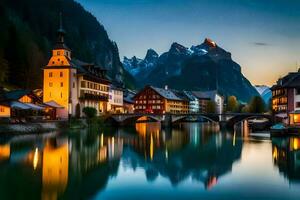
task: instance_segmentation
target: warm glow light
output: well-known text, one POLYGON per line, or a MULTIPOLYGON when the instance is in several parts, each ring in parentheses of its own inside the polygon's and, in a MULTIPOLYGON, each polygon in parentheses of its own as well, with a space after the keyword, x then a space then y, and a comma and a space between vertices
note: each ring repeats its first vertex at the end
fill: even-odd
POLYGON ((276 161, 278 158, 278 151, 277 147, 274 147, 272 155, 274 160, 276 161))
POLYGON ((150 142, 150 156, 151 162, 153 159, 153 154, 154 150, 153 137, 151 133, 150 142))
POLYGON ((235 146, 236 142, 236 132, 234 130, 233 141, 233 146, 235 146))
POLYGON ((38 163, 38 148, 36 148, 35 151, 33 161, 33 166, 34 170, 36 170, 38 163))
POLYGON ((101 137, 100 141, 101 139, 100 143, 100 146, 103 147, 103 143, 104 137, 102 132, 101 137))
POLYGON ((300 139, 298 138, 294 138, 293 141, 293 150, 297 150, 300 149, 300 139))
POLYGON ((8 144, 6 145, 0 145, 0 160, 7 159, 10 157, 10 145, 8 144))

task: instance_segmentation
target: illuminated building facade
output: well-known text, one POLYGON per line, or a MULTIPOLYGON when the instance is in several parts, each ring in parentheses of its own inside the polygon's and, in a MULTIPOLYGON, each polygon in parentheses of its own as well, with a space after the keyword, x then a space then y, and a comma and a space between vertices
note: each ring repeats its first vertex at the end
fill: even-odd
POLYGON ((123 89, 121 88, 119 88, 113 85, 111 85, 109 89, 109 98, 108 107, 108 111, 112 113, 122 113, 124 112, 123 103, 123 89))
POLYGON ((76 111, 76 107, 80 109, 81 113, 84 107, 92 107, 96 109, 99 114, 107 111, 109 87, 110 82, 106 77, 106 70, 103 68, 90 63, 86 63, 76 59, 72 58, 70 49, 65 44, 64 40, 65 32, 62 27, 62 22, 60 22, 60 27, 57 32, 59 36, 52 52, 52 56, 47 64, 44 68, 43 95, 43 102, 47 104, 47 103, 51 102, 61 106, 63 109, 56 109, 56 116, 60 118, 68 118, 69 115, 75 116, 76 111))
POLYGON ((150 86, 146 86, 146 87, 135 95, 134 99, 135 103, 135 107, 134 109, 136 113, 149 113, 160 114, 167 113, 180 114, 184 114, 189 112, 189 101, 185 99, 183 99, 179 97, 171 90, 166 87, 167 88, 158 88, 150 86))
POLYGON ((290 73, 284 77, 279 79, 275 85, 271 87, 272 93, 272 109, 275 114, 276 117, 281 119, 283 123, 288 123, 291 125, 295 125, 300 124, 300 72, 293 72, 291 73, 290 73))
POLYGON ((10 91, 2 91, 0 95, 0 118, 4 118, 17 117, 18 114, 23 110, 30 110, 39 111, 44 109, 42 108, 44 107, 38 106, 42 104, 41 99, 31 91, 29 90, 14 90, 10 91))
POLYGON ((218 114, 222 114, 224 111, 224 98, 215 90, 211 90, 213 91, 193 91, 192 94, 197 97, 197 98, 199 102, 199 112, 202 113, 207 113, 207 106, 210 101, 214 102, 216 106, 216 113, 218 114))

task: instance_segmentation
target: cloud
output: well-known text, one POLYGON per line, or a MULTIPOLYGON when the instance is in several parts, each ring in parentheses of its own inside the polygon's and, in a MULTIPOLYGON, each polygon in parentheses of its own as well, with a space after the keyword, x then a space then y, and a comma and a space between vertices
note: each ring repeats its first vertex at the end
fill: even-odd
POLYGON ((262 42, 253 42, 253 45, 258 46, 270 46, 270 44, 262 42))

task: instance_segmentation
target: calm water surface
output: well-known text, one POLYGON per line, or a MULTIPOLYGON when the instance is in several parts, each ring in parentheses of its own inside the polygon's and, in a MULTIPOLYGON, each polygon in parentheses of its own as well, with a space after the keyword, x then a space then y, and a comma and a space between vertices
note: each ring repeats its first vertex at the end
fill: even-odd
POLYGON ((247 130, 239 130, 232 132, 220 132, 217 126, 197 123, 182 124, 178 127, 171 130, 161 130, 159 124, 153 123, 138 123, 135 128, 127 129, 91 131, 83 130, 64 133, 52 133, 36 136, 0 137, 0 199, 162 199, 295 199, 300 200, 300 138, 271 139, 266 135, 253 135, 247 130))

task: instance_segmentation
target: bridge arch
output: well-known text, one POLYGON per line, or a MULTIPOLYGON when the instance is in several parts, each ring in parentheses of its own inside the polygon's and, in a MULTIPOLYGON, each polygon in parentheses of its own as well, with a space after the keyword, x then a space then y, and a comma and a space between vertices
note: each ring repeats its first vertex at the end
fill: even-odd
POLYGON ((189 117, 194 117, 192 116, 199 118, 199 117, 207 120, 211 122, 215 122, 215 123, 219 121, 219 120, 218 116, 210 116, 203 114, 185 114, 187 115, 172 116, 172 123, 175 123, 180 121, 189 117))
POLYGON ((152 115, 142 114, 132 114, 128 115, 112 115, 109 117, 108 117, 106 121, 111 123, 112 124, 125 126, 123 125, 129 125, 134 124, 140 119, 144 117, 152 120, 156 122, 160 122, 162 120, 161 117, 152 115))
POLYGON ((267 119, 271 124, 272 120, 273 120, 271 115, 263 114, 245 114, 243 115, 237 115, 231 118, 227 121, 227 124, 226 122, 228 128, 232 128, 237 124, 245 120, 259 118, 267 119))

